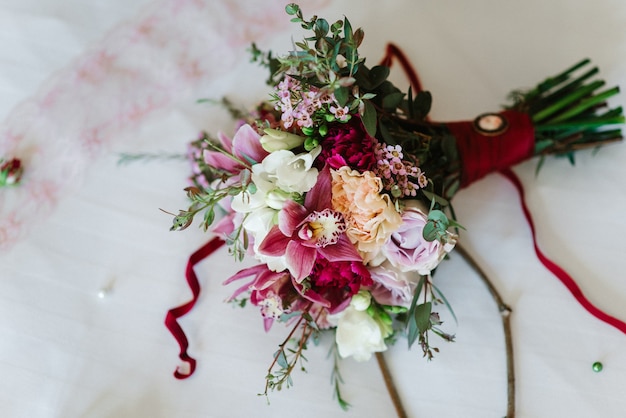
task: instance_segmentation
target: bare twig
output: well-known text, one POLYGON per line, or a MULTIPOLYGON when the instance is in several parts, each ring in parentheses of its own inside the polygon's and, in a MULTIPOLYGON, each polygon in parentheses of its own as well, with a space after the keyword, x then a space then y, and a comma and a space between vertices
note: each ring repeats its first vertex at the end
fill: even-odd
POLYGON ((384 381, 396 411, 398 418, 406 418, 408 417, 404 408, 401 400, 386 362, 384 356, 381 352, 377 352, 376 357, 378 364, 384 379, 384 381))
POLYGON ((489 292, 496 303, 500 312, 503 326, 505 340, 507 371, 507 418, 514 418, 515 414, 515 384, 514 361, 512 335, 510 323, 510 316, 512 312, 511 308, 504 303, 500 295, 486 274, 466 250, 457 243, 455 249, 476 272, 487 287, 489 292))
MULTIPOLYGON (((505 303, 497 290, 486 274, 480 267, 470 254, 461 246, 457 243, 455 249, 465 260, 469 265, 479 276, 485 285, 496 304, 500 312, 504 331, 507 369, 507 413, 506 418, 515 418, 515 384, 514 361, 512 335, 510 322, 511 308, 505 303)), ((376 357, 388 391, 397 413, 398 418, 408 418, 394 383, 392 377, 382 353, 378 352, 376 357)))

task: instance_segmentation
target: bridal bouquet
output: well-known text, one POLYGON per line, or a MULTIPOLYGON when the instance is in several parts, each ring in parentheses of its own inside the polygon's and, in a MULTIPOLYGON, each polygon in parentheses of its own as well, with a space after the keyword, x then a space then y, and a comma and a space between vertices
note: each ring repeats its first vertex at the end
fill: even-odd
POLYGON ((362 362, 404 337, 410 347, 416 342, 429 360, 437 350, 432 341, 433 335, 452 342, 455 337, 444 331, 438 309, 453 310, 434 280, 433 273, 455 246, 460 227, 449 202, 457 191, 490 172, 503 170, 525 159, 553 154, 573 159, 574 151, 622 138, 619 129, 604 129, 605 125, 623 123, 622 108, 602 110, 607 98, 617 93, 617 87, 598 93, 604 81, 590 81, 598 69, 587 69, 588 59, 526 91, 514 91, 511 105, 501 112, 481 115, 472 122, 434 123, 428 117, 432 96, 416 87, 404 93, 387 80, 389 65, 368 66, 358 50, 365 32, 352 28, 347 18, 332 23, 317 17, 306 20, 297 4, 289 4, 285 12, 310 33, 285 56, 275 56, 252 47, 253 59, 270 70, 271 97, 251 112, 235 112, 240 123, 232 136, 219 133, 215 139, 206 133, 190 144, 189 156, 193 163, 192 186, 186 189, 191 205, 174 216, 172 230, 181 230, 190 225, 196 215, 202 216, 201 226, 222 238, 237 261, 250 256, 259 262, 227 279, 226 284, 238 284, 229 300, 242 306, 249 304, 257 309, 266 329, 280 324, 291 329, 274 354, 267 374, 265 392, 292 385, 291 373, 302 360, 307 344, 323 332, 333 332, 337 358, 351 357, 362 362))

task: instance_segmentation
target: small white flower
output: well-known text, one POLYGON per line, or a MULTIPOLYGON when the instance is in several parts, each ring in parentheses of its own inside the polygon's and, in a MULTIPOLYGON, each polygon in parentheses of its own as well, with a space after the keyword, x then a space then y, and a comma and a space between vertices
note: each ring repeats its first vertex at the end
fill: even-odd
POLYGON ((260 167, 254 166, 252 178, 257 187, 261 189, 270 188, 265 185, 258 184, 261 182, 272 183, 274 187, 290 193, 303 193, 309 191, 315 184, 317 180, 318 170, 312 166, 316 157, 322 150, 318 147, 307 153, 295 154, 288 150, 279 150, 271 153, 263 160, 260 167))
POLYGON ((356 295, 354 295, 350 305, 343 311, 328 318, 331 323, 336 321, 336 342, 340 356, 344 358, 352 356, 355 360, 360 362, 367 361, 371 358, 372 353, 385 351, 387 347, 384 341, 383 332, 375 319, 366 312, 371 300, 370 292, 360 292, 356 295))

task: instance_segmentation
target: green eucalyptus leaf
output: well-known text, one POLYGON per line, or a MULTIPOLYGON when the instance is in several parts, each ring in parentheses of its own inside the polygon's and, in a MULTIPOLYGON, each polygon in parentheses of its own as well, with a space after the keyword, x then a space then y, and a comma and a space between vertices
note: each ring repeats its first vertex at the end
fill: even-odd
POLYGON ((429 221, 424 226, 422 233, 424 239, 429 242, 435 241, 438 237, 439 232, 434 223, 429 221))
POLYGON ((348 100, 349 96, 349 89, 346 87, 340 87, 336 89, 335 88, 334 94, 335 98, 340 106, 345 106, 348 100))
POLYGON ((370 69, 369 76, 369 80, 371 84, 371 89, 374 89, 382 84, 386 80, 389 75, 390 71, 389 67, 383 66, 375 66, 370 69))
POLYGON ((416 323, 415 318, 414 316, 410 316, 408 321, 407 328, 408 328, 407 333, 408 347, 411 348, 414 343, 419 335, 419 330, 416 323))
POLYGON ((285 10, 288 15, 294 15, 298 13, 300 9, 297 3, 291 3, 286 5, 285 10))
POLYGON ((348 19, 344 17, 344 37, 347 43, 351 42, 353 37, 353 33, 351 25, 348 19))
POLYGON ((442 151, 449 161, 454 161, 458 160, 458 151, 456 143, 456 139, 451 135, 444 135, 441 143, 442 151))
POLYGON ((430 317, 432 309, 432 302, 428 302, 416 306, 414 314, 415 322, 418 329, 420 333, 426 332, 430 327, 430 317))
POLYGON ((367 132, 371 137, 375 137, 377 128, 377 116, 376 109, 370 101, 364 101, 364 112, 362 117, 362 121, 365 128, 367 132))
POLYGON ((315 26, 315 32, 317 37, 320 38, 325 37, 329 31, 329 25, 328 23, 325 19, 321 18, 316 21, 315 26))
POLYGON ((444 212, 440 210, 431 210, 428 215, 428 220, 430 220, 434 221, 439 224, 444 228, 442 229, 446 229, 449 223, 448 219, 444 212))
POLYGON ((404 97, 404 93, 399 92, 395 92, 384 96, 382 104, 384 109, 392 111, 399 107, 404 97))
POLYGON ((432 96, 430 92, 422 91, 417 94, 413 102, 414 117, 419 120, 423 119, 427 116, 431 109, 432 103, 432 96))
POLYGON ((288 364, 285 354, 283 350, 278 350, 274 353, 274 357, 281 368, 283 368, 287 369, 289 365, 288 364))

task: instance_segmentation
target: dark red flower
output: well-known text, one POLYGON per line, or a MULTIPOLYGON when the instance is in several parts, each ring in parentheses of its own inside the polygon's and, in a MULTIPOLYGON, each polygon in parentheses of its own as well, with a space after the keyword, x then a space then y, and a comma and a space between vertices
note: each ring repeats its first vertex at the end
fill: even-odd
POLYGON ((343 303, 351 301, 351 296, 357 293, 362 286, 369 286, 373 284, 370 273, 364 264, 359 261, 336 261, 332 262, 326 259, 322 256, 318 256, 316 263, 309 277, 312 289, 330 302, 329 312, 342 310, 344 308, 343 303))
POLYGON ((333 169, 337 169, 343 166, 347 166, 361 172, 374 169, 376 165, 375 148, 377 140, 369 135, 365 130, 359 118, 354 116, 349 122, 345 123, 336 122, 330 126, 327 134, 321 142, 322 151, 318 161, 325 162, 333 169))

